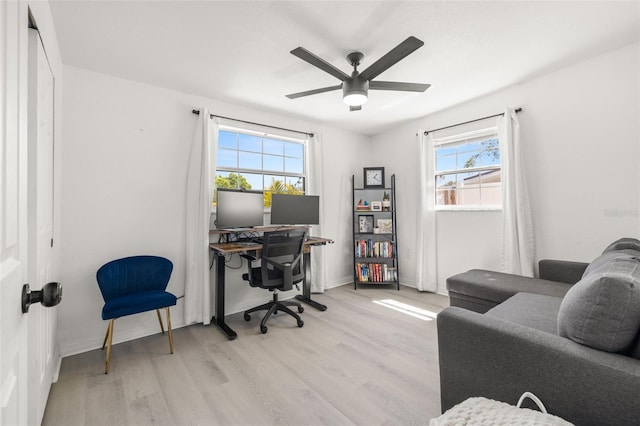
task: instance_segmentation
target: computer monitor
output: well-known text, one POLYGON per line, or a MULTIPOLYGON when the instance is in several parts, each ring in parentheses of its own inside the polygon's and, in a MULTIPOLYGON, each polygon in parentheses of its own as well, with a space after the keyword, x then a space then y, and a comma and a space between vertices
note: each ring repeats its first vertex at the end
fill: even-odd
POLYGON ((303 195, 279 194, 273 193, 271 201, 271 224, 276 225, 310 225, 319 224, 319 196, 303 195))
POLYGON ((264 196, 262 191, 239 190, 237 189, 217 188, 217 203, 215 224, 217 229, 251 228, 264 225, 264 196))

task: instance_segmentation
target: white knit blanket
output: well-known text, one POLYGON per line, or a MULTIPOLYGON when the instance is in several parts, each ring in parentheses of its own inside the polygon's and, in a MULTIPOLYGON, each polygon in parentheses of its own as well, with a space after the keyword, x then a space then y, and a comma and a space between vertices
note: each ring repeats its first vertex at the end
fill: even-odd
POLYGON ((525 408, 519 408, 506 403, 481 397, 474 397, 466 400, 450 409, 439 417, 430 420, 429 426, 495 426, 499 425, 510 426, 514 425, 531 426, 571 426, 572 424, 556 416, 525 408))

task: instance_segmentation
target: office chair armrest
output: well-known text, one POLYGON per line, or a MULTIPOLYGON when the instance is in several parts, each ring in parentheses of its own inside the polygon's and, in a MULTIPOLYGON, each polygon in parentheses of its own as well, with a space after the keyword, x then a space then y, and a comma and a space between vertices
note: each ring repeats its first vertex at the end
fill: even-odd
POLYGON ((294 284, 293 281, 293 271, 301 261, 303 255, 299 255, 294 259, 290 262, 284 262, 284 263, 276 261, 270 258, 265 257, 261 258, 268 263, 272 265, 277 269, 283 272, 283 287, 285 291, 292 288, 294 284))
POLYGON ((287 290, 292 288, 293 284, 293 269, 295 261, 293 262, 287 262, 279 264, 278 268, 283 271, 283 290, 287 290))
POLYGON ((249 282, 250 286, 254 287, 252 268, 252 262, 256 260, 257 260, 257 258, 248 254, 244 253, 239 254, 241 257, 246 259, 247 261, 247 273, 243 274, 242 278, 249 282))
POLYGON ((283 271, 288 268, 292 270, 292 269, 296 267, 302 258, 302 256, 297 256, 295 259, 290 262, 284 262, 286 263, 279 262, 267 257, 263 257, 264 260, 275 267, 276 268, 282 271, 283 271))

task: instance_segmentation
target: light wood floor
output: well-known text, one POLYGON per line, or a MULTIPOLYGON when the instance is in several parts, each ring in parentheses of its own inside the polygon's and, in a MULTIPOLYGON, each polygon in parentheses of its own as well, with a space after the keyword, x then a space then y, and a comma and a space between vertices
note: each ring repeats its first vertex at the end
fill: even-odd
POLYGON ((436 313, 448 304, 448 298, 400 286, 402 290, 375 288, 353 289, 352 285, 335 288, 312 297, 329 307, 324 313, 306 305, 303 313, 304 327, 298 329, 293 318, 281 313, 270 319, 268 333, 263 335, 257 330, 261 315, 254 315, 250 322, 245 322, 241 313, 228 316, 226 321, 238 334, 237 340, 229 341, 213 326, 196 325, 174 330, 175 354, 169 354, 167 336, 159 334, 113 346, 109 375, 104 374, 104 351, 96 350, 63 359, 59 380, 52 387, 42 425, 377 425, 424 425, 440 414, 439 377, 435 320, 425 321, 375 303, 374 300, 390 299, 436 313))

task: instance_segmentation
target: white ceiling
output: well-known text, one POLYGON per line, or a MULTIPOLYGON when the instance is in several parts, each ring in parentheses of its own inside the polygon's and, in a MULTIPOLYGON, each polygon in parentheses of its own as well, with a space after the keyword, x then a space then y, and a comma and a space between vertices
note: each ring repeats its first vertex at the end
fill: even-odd
POLYGON ((402 121, 417 118, 570 64, 638 41, 640 33, 640 1, 468 1, 172 1, 81 1, 51 0, 51 8, 64 63, 70 65, 197 95, 302 118, 366 134, 374 134, 402 121), (341 90, 293 100, 286 98, 286 94, 339 84, 339 80, 288 53, 300 45, 349 74, 352 69, 345 59, 348 53, 357 49, 365 54, 360 70, 364 69, 410 35, 423 40, 425 45, 379 76, 379 80, 430 83, 432 87, 423 93, 371 91, 362 111, 350 112, 342 102, 341 90))

